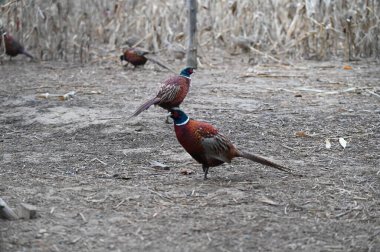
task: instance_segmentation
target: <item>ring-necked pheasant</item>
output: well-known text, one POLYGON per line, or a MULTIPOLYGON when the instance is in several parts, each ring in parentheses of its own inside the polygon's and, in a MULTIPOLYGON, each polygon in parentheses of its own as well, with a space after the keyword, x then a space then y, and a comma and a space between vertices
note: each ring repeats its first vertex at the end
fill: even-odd
POLYGON ((148 60, 170 71, 172 71, 170 68, 152 57, 151 57, 147 55, 152 53, 150 52, 142 49, 136 48, 129 48, 124 51, 124 52, 120 57, 121 62, 126 61, 128 62, 125 66, 126 68, 130 62, 136 69, 136 67, 145 65, 148 60))
POLYGON ((189 90, 191 81, 191 77, 190 76, 193 72, 193 68, 187 67, 181 71, 179 75, 171 77, 164 82, 159 91, 157 95, 153 98, 147 101, 138 108, 127 120, 138 115, 142 112, 148 108, 153 105, 157 105, 169 111, 171 108, 178 107, 182 103, 186 96, 189 90))
MULTIPOLYGON (((10 56, 11 58, 16 56, 19 54, 23 54, 28 57, 32 59, 33 59, 33 56, 27 52, 21 44, 17 41, 9 34, 6 32, 1 32, 3 38, 4 38, 5 44, 5 50, 6 54, 10 56)), ((0 38, 0 46, 4 46, 2 44, 2 38, 0 38)))
POLYGON ((123 61, 127 61, 126 67, 127 66, 129 62, 130 63, 135 67, 143 65, 147 62, 147 58, 145 56, 150 52, 135 48, 128 48, 130 49, 126 49, 122 55, 120 56, 120 60, 123 61))
POLYGON ((291 170, 288 168, 275 163, 265 158, 239 150, 228 138, 218 132, 220 131, 213 126, 205 122, 198 121, 191 119, 179 108, 174 108, 170 110, 170 117, 172 117, 174 121, 174 127, 177 139, 184 148, 197 162, 201 163, 204 173, 204 179, 207 179, 208 171, 210 167, 218 166, 226 162, 230 163, 233 158, 242 157, 265 165, 270 166, 285 172, 293 174, 291 170))

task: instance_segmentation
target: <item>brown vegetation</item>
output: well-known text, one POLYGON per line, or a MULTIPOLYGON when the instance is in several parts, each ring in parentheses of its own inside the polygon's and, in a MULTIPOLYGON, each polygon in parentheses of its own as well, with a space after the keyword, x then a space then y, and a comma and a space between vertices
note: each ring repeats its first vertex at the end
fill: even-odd
MULTIPOLYGON (((271 55, 270 60, 281 59, 285 57, 327 59, 334 57, 343 57, 347 60, 362 57, 378 56, 380 52, 380 26, 379 22, 380 4, 377 0, 327 1, 306 0, 302 1, 268 1, 264 0, 220 1, 206 0, 198 5, 198 22, 200 54, 207 49, 218 47, 227 49, 231 54, 249 50, 259 56, 271 55)), ((3 25, 18 38, 42 60, 59 60, 85 62, 100 56, 105 56, 114 50, 118 50, 132 40, 136 43, 143 42, 144 46, 156 52, 164 51, 174 43, 186 44, 186 27, 187 15, 184 1, 142 1, 130 0, 108 1, 95 0, 91 1, 23 0, 3 2, 0 9, 3 25)))

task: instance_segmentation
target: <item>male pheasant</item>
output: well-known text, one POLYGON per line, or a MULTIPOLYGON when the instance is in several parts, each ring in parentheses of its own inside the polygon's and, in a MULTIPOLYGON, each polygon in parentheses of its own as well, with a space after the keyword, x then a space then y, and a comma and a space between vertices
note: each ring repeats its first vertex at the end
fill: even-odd
POLYGON ((143 65, 147 62, 147 58, 144 56, 150 52, 139 49, 135 48, 131 48, 124 51, 123 55, 120 56, 120 60, 123 61, 127 61, 127 67, 128 63, 130 63, 135 67, 143 65))
MULTIPOLYGON (((6 54, 10 56, 11 58, 16 56, 19 54, 23 54, 28 57, 32 59, 33 59, 33 56, 26 51, 23 46, 10 35, 6 32, 2 32, 2 37, 4 38, 5 44, 5 50, 6 54)), ((2 48, 2 40, 4 39, 0 38, 0 45, 2 48)))
POLYGON ((167 110, 177 107, 182 103, 189 91, 191 80, 190 76, 193 72, 193 68, 187 67, 181 71, 179 75, 171 77, 164 82, 159 91, 157 95, 153 98, 147 101, 138 108, 128 119, 136 116, 153 105, 157 105, 167 110))
POLYGON ((148 60, 170 71, 172 71, 170 68, 159 61, 148 55, 150 52, 142 49, 136 48, 132 48, 125 50, 123 54, 120 57, 121 62, 126 61, 128 63, 124 66, 126 67, 130 62, 136 69, 136 67, 145 65, 148 60))
POLYGON ((189 118, 185 113, 185 112, 178 108, 174 108, 170 110, 170 117, 172 117, 174 121, 174 127, 177 139, 184 148, 197 162, 201 163, 204 173, 204 178, 206 181, 209 168, 210 167, 218 166, 226 162, 230 163, 233 158, 240 157, 246 158, 264 165, 270 166, 285 172, 293 174, 289 168, 282 166, 262 157, 242 151, 235 147, 229 139, 220 133, 215 127, 208 123, 194 120, 189 118))

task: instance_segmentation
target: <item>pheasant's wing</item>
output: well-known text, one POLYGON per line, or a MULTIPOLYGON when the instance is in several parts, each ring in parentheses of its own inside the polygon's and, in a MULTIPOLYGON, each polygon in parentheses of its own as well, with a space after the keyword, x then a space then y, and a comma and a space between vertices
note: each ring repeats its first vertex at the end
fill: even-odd
POLYGON ((219 133, 218 134, 218 130, 214 128, 201 127, 197 129, 196 134, 198 134, 201 138, 201 144, 203 147, 205 152, 208 157, 220 160, 224 162, 228 162, 228 164, 231 160, 231 159, 230 155, 229 155, 231 147, 233 146, 230 140, 223 135, 219 133))
POLYGON ((160 103, 164 103, 169 102, 174 100, 180 91, 181 87, 178 85, 175 84, 177 83, 166 82, 161 88, 157 96, 161 98, 160 101, 160 103))
POLYGON ((20 52, 21 54, 24 50, 23 46, 17 41, 13 39, 11 41, 11 46, 13 49, 14 50, 20 52))

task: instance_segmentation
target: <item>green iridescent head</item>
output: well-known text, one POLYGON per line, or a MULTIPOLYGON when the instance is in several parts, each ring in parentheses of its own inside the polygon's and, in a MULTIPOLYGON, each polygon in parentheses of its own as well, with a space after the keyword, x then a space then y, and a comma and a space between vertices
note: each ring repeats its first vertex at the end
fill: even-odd
POLYGON ((182 76, 188 78, 190 78, 190 76, 193 72, 193 68, 189 67, 184 68, 182 71, 181 69, 180 76, 182 76))
POLYGON ((179 108, 173 108, 171 109, 170 110, 170 116, 174 121, 175 125, 179 126, 187 124, 189 120, 189 118, 184 111, 179 108))

